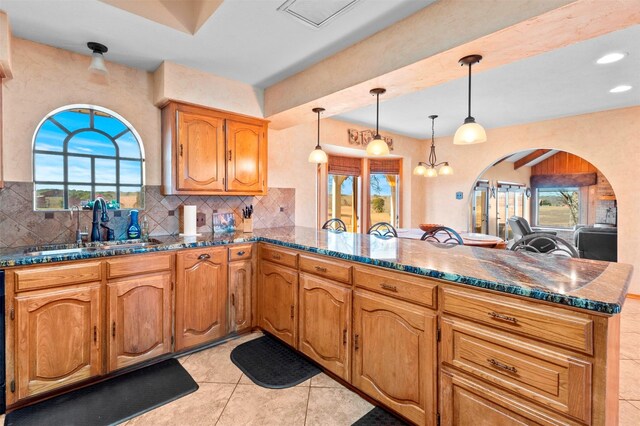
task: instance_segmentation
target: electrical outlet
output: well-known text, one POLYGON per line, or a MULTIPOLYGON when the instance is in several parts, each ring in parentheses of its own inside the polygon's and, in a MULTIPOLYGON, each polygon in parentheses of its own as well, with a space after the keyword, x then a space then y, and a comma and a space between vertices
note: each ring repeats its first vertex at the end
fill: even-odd
POLYGON ((198 212, 196 216, 196 226, 198 227, 205 226, 206 224, 206 215, 207 214, 198 212))
POLYGON ((462 200, 463 198, 463 192, 456 192, 456 199, 458 200, 462 200))

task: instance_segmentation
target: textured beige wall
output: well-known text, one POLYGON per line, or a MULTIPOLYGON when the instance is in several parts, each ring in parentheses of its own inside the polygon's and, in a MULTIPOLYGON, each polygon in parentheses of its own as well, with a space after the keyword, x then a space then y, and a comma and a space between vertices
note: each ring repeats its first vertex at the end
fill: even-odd
POLYGON ((640 199, 637 188, 637 167, 640 156, 637 137, 640 132, 640 107, 632 107, 515 126, 487 130, 488 141, 483 144, 467 146, 456 146, 451 143, 451 137, 444 137, 437 140, 439 158, 448 158, 456 172, 452 179, 428 181, 425 208, 427 222, 446 223, 456 228, 466 229, 468 222, 468 199, 474 182, 483 170, 498 159, 521 150, 542 148, 563 150, 578 155, 596 166, 609 180, 617 196, 619 235, 618 243, 619 261, 635 265, 636 269, 630 292, 640 295, 640 252, 637 248, 637 240, 640 233, 640 224, 637 213, 640 209, 640 199), (457 191, 463 191, 465 200, 460 201, 452 196, 457 191))
MULTIPOLYGON (((296 189, 296 224, 300 226, 316 226, 316 165, 308 162, 308 156, 315 146, 317 138, 317 123, 308 123, 282 130, 269 129, 269 185, 275 187, 292 187, 296 189)), ((423 222, 424 190, 424 177, 412 176, 412 171, 419 158, 425 161, 427 145, 425 141, 381 131, 382 134, 394 137, 394 150, 392 154, 402 156, 404 184, 402 214, 403 227, 415 226, 423 222)), ((363 129, 358 126, 344 122, 330 119, 323 119, 321 123, 321 143, 326 150, 335 147, 355 148, 348 144, 347 129, 352 128, 363 129)))
POLYGON ((154 91, 154 101, 155 105, 161 105, 170 99, 178 100, 256 117, 264 117, 263 110, 263 90, 255 88, 253 86, 166 61, 154 73, 155 86, 154 91))
POLYGON ((8 181, 32 182, 32 139, 37 126, 43 117, 51 111, 62 106, 78 103, 99 105, 115 111, 129 121, 141 136, 146 152, 146 184, 160 185, 160 113, 153 103, 153 75, 147 72, 107 62, 109 73, 108 84, 95 78, 87 70, 90 61, 90 57, 17 38, 12 39, 13 79, 3 83, 4 125, 4 145, 3 149, 4 179, 8 181))

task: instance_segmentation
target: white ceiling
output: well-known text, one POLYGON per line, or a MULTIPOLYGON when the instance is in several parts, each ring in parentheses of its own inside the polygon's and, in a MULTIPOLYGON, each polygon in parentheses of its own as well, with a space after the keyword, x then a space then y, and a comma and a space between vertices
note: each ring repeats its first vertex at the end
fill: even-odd
MULTIPOLYGON (((553 51, 480 73, 474 73, 472 79, 472 114, 486 129, 636 105, 640 105, 640 24, 632 27, 553 51), (594 62, 604 54, 613 51, 621 51, 630 54, 620 62, 607 65, 598 65, 594 62), (633 89, 624 93, 611 94, 608 90, 620 84, 632 85, 633 89)), ((467 77, 413 93, 384 101, 385 95, 381 96, 380 115, 380 129, 418 138, 429 138, 431 133, 429 115, 434 114, 440 115, 435 124, 436 136, 452 135, 467 115, 467 77)), ((375 104, 333 117, 375 129, 375 104)), ((492 61, 489 55, 483 61, 492 61)), ((452 67, 460 66, 453 62, 452 67)))
POLYGON ((286 13, 276 10, 286 0, 226 0, 194 36, 172 29, 96 0, 0 0, 0 9, 8 13, 15 36, 85 54, 91 54, 85 45, 89 41, 97 41, 108 46, 107 60, 151 71, 155 70, 164 59, 260 87, 266 87, 300 71, 317 62, 367 37, 431 4, 435 0, 360 0, 355 6, 320 29, 310 28, 286 13))

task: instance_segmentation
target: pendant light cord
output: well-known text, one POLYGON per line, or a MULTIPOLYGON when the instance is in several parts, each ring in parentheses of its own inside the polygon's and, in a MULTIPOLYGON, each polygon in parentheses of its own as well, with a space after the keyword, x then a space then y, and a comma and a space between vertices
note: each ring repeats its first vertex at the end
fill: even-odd
POLYGON ((318 118, 317 127, 317 142, 316 149, 321 149, 320 144, 320 117, 321 111, 317 111, 318 118))
POLYGON ((376 135, 374 136, 378 136, 379 134, 379 97, 380 93, 376 93, 377 100, 376 115, 376 135))
POLYGON ((471 117, 471 68, 472 64, 470 63, 469 62, 468 69, 469 67, 468 72, 468 117, 471 117))

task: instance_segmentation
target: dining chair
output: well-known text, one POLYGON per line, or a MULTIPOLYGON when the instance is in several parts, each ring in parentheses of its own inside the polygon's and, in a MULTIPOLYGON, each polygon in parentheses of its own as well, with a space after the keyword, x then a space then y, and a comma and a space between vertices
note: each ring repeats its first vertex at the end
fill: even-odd
POLYGON ((535 233, 523 237, 514 244, 511 248, 511 250, 517 252, 521 251, 547 255, 554 255, 575 258, 579 258, 579 254, 575 247, 563 239, 555 235, 549 234, 535 233))
POLYGON ((378 222, 371 226, 367 232, 367 234, 388 238, 395 237, 397 238, 398 236, 396 229, 390 224, 386 222, 378 222))
POLYGON ((346 224, 340 219, 338 218, 333 218, 328 220, 323 224, 322 229, 328 230, 334 232, 346 232, 347 230, 346 224))
POLYGON ((422 241, 438 242, 438 243, 458 245, 463 245, 463 240, 461 236, 453 229, 448 227, 440 226, 441 227, 436 227, 424 233, 421 238, 422 241))

